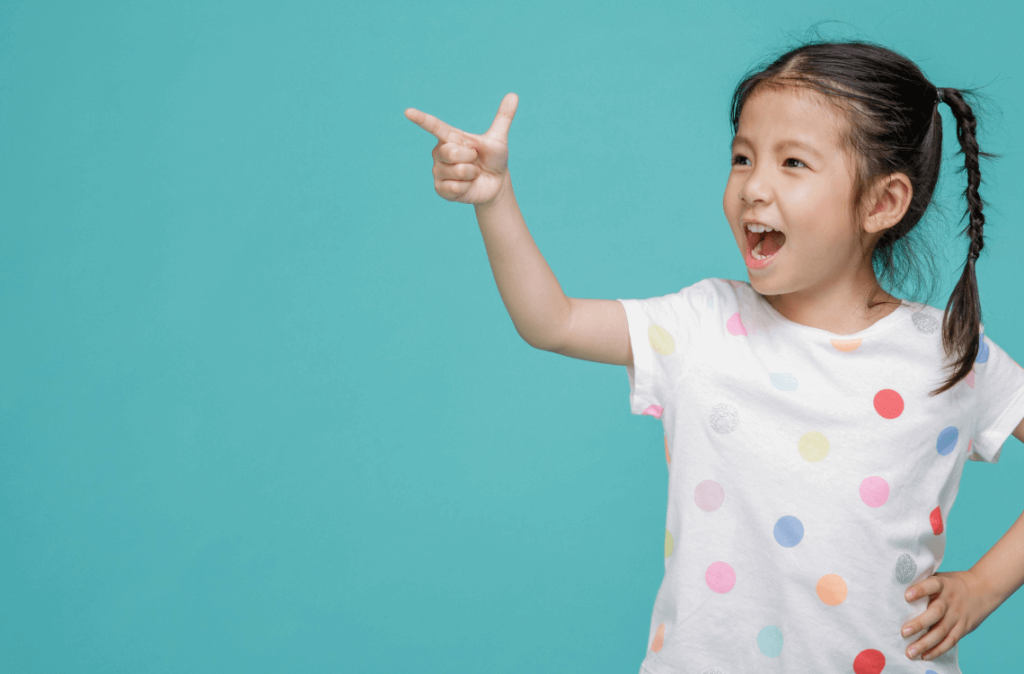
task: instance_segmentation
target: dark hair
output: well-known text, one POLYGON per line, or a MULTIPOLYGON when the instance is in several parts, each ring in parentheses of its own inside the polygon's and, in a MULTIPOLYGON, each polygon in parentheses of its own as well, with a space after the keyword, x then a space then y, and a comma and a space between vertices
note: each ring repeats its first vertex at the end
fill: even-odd
POLYGON ((967 176, 966 198, 968 223, 963 232, 971 239, 966 264, 946 306, 942 326, 943 345, 947 356, 956 358, 947 368, 953 372, 933 396, 951 388, 969 374, 979 350, 981 310, 974 264, 983 247, 984 203, 977 192, 981 182, 978 158, 997 156, 980 151, 976 138, 976 117, 963 95, 976 95, 973 89, 936 88, 911 60, 885 47, 864 41, 837 42, 816 40, 790 50, 766 66, 747 74, 735 89, 731 104, 731 125, 735 136, 744 104, 755 91, 767 88, 803 87, 822 94, 846 113, 850 125, 841 140, 856 161, 852 209, 858 220, 862 214, 864 196, 875 179, 896 172, 903 172, 912 184, 912 198, 903 219, 882 233, 872 252, 873 267, 882 280, 900 287, 917 262, 908 236, 930 205, 939 174, 942 149, 942 120, 937 103, 946 102, 957 121, 956 129, 967 176))

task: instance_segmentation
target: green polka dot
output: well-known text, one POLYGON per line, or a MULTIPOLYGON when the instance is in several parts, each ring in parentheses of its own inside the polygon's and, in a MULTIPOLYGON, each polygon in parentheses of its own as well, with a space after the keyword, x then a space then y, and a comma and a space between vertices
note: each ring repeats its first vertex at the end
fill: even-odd
POLYGON ((666 529, 665 548, 665 558, 669 557, 672 553, 674 544, 673 538, 670 532, 666 529))
POLYGON ((804 434, 800 439, 798 444, 799 452, 804 459, 810 462, 816 462, 825 458, 829 451, 829 442, 825 435, 817 431, 813 431, 804 434))

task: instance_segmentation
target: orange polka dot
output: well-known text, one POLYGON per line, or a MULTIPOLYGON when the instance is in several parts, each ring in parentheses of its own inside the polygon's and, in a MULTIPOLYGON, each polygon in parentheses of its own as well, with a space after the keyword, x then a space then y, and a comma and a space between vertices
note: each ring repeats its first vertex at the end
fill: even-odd
POLYGON ((664 641, 665 624, 663 622, 658 628, 656 632, 654 639, 651 645, 651 651, 658 652, 662 649, 664 641))
POLYGON ((664 439, 666 459, 667 464, 671 464, 671 456, 669 450, 669 448, 667 438, 667 434, 664 439))
POLYGON ((858 348, 862 344, 862 339, 843 340, 831 339, 830 341, 833 347, 840 351, 849 352, 858 348))
POLYGON ((816 591, 821 601, 826 604, 831 606, 835 606, 843 602, 847 595, 847 587, 845 581, 838 574, 827 574, 819 579, 816 587, 816 591))

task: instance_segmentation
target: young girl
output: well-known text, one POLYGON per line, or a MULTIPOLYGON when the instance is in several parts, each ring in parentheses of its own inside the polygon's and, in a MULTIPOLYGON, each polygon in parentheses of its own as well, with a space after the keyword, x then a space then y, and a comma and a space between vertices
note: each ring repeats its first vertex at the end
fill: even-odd
POLYGON ((794 49, 739 83, 732 101, 732 163, 722 205, 750 282, 708 278, 668 295, 642 300, 568 299, 536 247, 517 207, 507 167, 507 136, 518 98, 507 94, 490 129, 483 135, 468 134, 410 107, 405 116, 440 139, 433 151, 435 190, 447 200, 473 204, 500 294, 520 335, 532 346, 569 356, 627 367, 632 412, 657 417, 664 424, 669 480, 664 579, 656 596, 643 674, 702 674, 959 672, 956 645, 1024 582, 1024 517, 969 571, 936 573, 943 557, 946 522, 966 459, 996 462, 1009 433, 1024 441, 1024 371, 983 332, 975 274, 984 225, 974 114, 959 89, 937 88, 907 58, 874 44, 816 42, 794 49), (951 107, 965 161, 969 247, 965 268, 944 311, 889 295, 876 278, 900 279, 897 262, 912 258, 907 236, 927 210, 939 174, 942 136, 941 102, 951 107))

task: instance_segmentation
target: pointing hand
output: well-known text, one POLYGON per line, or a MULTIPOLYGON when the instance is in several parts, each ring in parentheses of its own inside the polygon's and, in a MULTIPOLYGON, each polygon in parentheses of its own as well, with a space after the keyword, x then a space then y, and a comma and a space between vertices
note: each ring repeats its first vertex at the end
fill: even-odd
POLYGON ((504 97, 490 128, 482 135, 472 134, 452 127, 433 116, 412 108, 405 109, 406 117, 436 137, 438 141, 432 152, 434 160, 433 172, 435 189, 440 196, 450 201, 473 204, 489 203, 497 198, 503 187, 507 173, 508 155, 508 131, 517 107, 518 99, 517 94, 511 93, 504 97))

